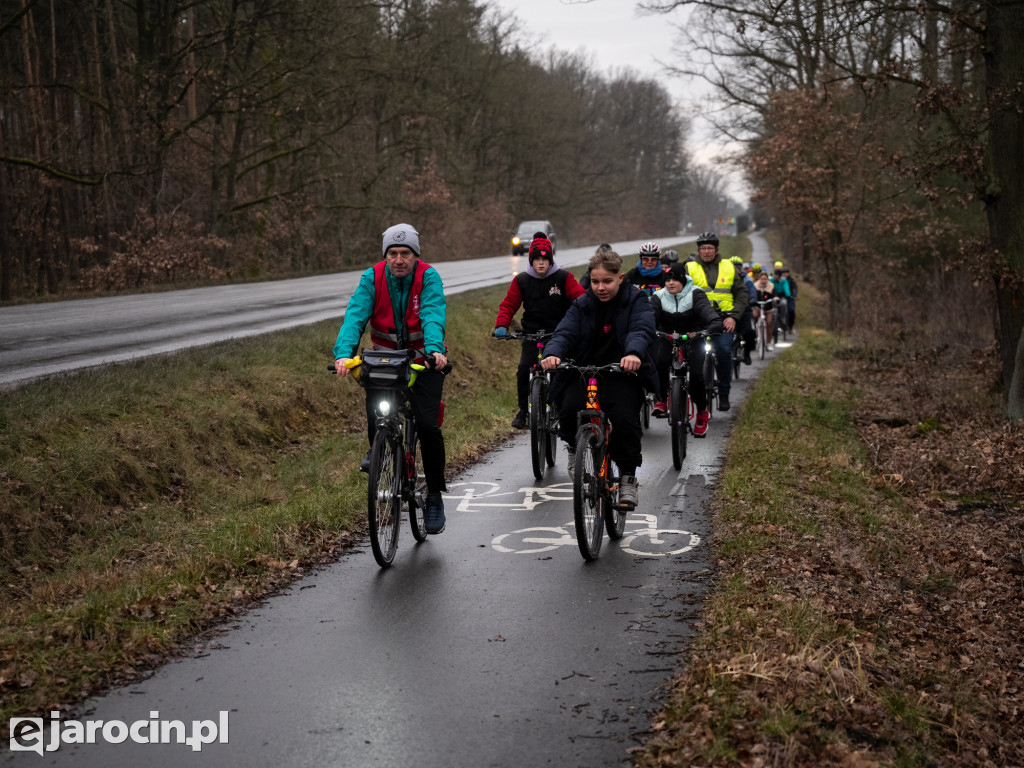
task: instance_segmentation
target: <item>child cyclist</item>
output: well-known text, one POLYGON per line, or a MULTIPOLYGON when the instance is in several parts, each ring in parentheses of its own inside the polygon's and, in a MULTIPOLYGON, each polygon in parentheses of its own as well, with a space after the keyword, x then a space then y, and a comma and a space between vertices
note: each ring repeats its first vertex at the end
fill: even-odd
MULTIPOLYGON (((531 333, 554 330, 574 300, 585 293, 573 274, 559 268, 553 259, 551 243, 541 232, 532 241, 529 250, 527 270, 516 275, 499 307, 494 333, 497 338, 507 336, 510 324, 519 307, 523 306, 522 328, 524 332, 531 333)), ((518 411, 512 422, 514 429, 525 429, 528 425, 529 379, 537 357, 536 342, 523 340, 521 356, 517 372, 518 411)))
MULTIPOLYGON (((665 287, 655 292, 650 300, 654 312, 657 331, 668 333, 676 332, 686 334, 701 331, 721 334, 724 330, 723 321, 703 290, 697 289, 683 264, 674 264, 666 275, 665 287)), ((697 412, 693 431, 695 437, 705 437, 710 419, 703 372, 705 351, 703 343, 688 342, 684 348, 689 370, 689 393, 697 412)), ((656 416, 667 415, 666 401, 671 363, 671 341, 658 337, 654 356, 659 378, 658 396, 653 411, 656 416)))
MULTIPOLYGON (((654 313, 646 294, 623 282, 621 257, 611 250, 597 252, 589 261, 590 289, 571 306, 546 346, 542 367, 552 369, 568 358, 580 365, 620 364, 623 370, 634 373, 607 373, 599 377, 600 403, 611 422, 610 455, 620 471, 620 503, 636 507, 637 501, 636 471, 642 462, 640 411, 646 389, 656 391, 657 379, 650 350, 655 338, 654 313)), ((559 377, 554 388, 560 398, 560 436, 568 443, 570 476, 575 462, 575 437, 578 411, 585 409, 585 384, 579 376, 570 374, 559 377)))

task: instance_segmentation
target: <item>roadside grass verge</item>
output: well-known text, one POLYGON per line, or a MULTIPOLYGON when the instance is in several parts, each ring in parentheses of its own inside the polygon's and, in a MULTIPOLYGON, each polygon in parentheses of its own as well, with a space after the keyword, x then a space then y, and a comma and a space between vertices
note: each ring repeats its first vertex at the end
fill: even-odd
POLYGON ((878 480, 852 421, 858 398, 857 382, 845 376, 837 359, 843 344, 819 328, 815 317, 821 310, 812 287, 803 284, 799 343, 775 356, 741 407, 727 448, 727 462, 715 496, 712 546, 718 569, 685 664, 673 682, 669 701, 654 722, 655 737, 632 753, 636 766, 691 765, 700 766, 929 765, 935 755, 958 751, 958 730, 976 716, 961 673, 939 665, 925 671, 909 647, 928 641, 916 632, 905 633, 902 618, 919 609, 911 596, 930 580, 934 585, 949 584, 928 569, 916 570, 914 543, 921 533, 919 519, 901 497, 878 480))
MULTIPOLYGON (((357 542, 365 523, 365 482, 357 467, 367 448, 363 390, 353 383, 327 373, 339 322, 329 321, 306 327, 49 379, 0 393, 0 610, 0 729, 10 718, 59 708, 160 661, 180 643, 357 542)), ((450 298, 448 340, 454 367, 445 387, 447 460, 452 473, 510 434, 518 345, 496 343, 488 337, 507 284, 450 298)))

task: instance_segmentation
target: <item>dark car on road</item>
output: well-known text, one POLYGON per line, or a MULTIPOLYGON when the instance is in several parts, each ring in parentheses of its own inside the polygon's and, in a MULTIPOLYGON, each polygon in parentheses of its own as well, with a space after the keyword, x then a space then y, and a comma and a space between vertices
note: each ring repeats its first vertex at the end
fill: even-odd
POLYGON ((531 241, 536 233, 543 232, 551 242, 553 255, 557 248, 555 231, 552 222, 545 220, 522 221, 518 226, 515 233, 511 238, 512 252, 514 256, 528 253, 531 241))

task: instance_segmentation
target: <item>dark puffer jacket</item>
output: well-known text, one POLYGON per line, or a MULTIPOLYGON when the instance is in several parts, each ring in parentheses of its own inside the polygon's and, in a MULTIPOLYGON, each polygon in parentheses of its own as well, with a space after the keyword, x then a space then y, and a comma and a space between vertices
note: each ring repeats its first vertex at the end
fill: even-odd
MULTIPOLYGON (((623 282, 616 297, 619 303, 619 308, 613 322, 613 331, 624 349, 624 355, 636 355, 643 362, 637 376, 647 391, 658 391, 658 380, 653 358, 653 343, 656 337, 654 313, 646 294, 623 282)), ((601 302, 589 288, 584 294, 572 304, 545 347, 545 355, 578 362, 586 362, 599 333, 597 326, 597 309, 601 302)), ((561 390, 560 382, 556 381, 553 396, 561 390)))

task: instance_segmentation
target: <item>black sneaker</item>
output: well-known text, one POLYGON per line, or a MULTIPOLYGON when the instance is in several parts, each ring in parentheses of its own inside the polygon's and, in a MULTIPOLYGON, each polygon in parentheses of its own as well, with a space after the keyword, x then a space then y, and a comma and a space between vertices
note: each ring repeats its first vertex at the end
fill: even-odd
POLYGON ((428 534, 439 534, 445 530, 446 521, 442 496, 440 492, 434 492, 427 495, 425 505, 425 529, 428 534))
POLYGON ((368 451, 365 457, 360 464, 360 471, 365 473, 369 473, 370 469, 371 459, 371 451, 368 451))
POLYGON ((743 354, 743 363, 747 365, 751 365, 752 361, 751 357, 750 350, 744 347, 743 354))
POLYGON ((528 415, 526 411, 519 410, 511 423, 511 426, 516 429, 526 429, 528 426, 528 415))
POLYGON ((720 395, 719 397, 718 408, 719 411, 729 411, 731 406, 728 398, 720 395))

